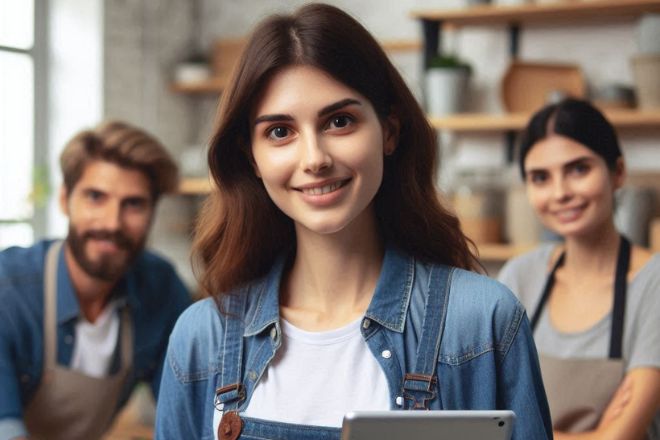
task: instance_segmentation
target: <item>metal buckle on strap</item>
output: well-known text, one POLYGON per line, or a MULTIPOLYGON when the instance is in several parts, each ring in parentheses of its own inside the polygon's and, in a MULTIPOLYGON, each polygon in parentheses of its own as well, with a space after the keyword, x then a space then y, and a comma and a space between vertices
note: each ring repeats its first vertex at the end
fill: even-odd
MULTIPOLYGON (((404 389, 408 389, 418 391, 432 391, 437 382, 437 375, 426 375, 414 373, 406 373, 404 377, 404 389), (406 387, 406 383, 410 381, 415 382, 422 382, 426 384, 426 388, 419 388, 415 386, 411 388, 406 387)), ((413 386, 414 384, 408 384, 413 386)))
POLYGON ((429 410, 429 401, 433 400, 437 394, 436 392, 437 376, 433 375, 434 376, 412 373, 406 373, 404 377, 403 392, 403 398, 411 403, 410 409, 417 410, 429 410))
POLYGON ((236 383, 226 386, 217 388, 215 394, 214 405, 218 410, 222 411, 225 403, 237 400, 243 400, 245 397, 245 391, 244 386, 240 383, 236 383))

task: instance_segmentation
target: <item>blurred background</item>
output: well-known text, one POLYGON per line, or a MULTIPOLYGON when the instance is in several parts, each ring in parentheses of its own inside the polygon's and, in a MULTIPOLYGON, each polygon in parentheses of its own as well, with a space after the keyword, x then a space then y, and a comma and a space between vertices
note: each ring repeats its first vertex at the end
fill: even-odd
MULTIPOLYGON (((487 269, 493 276, 505 260, 552 236, 536 222, 526 200, 515 161, 516 136, 531 113, 545 103, 570 95, 590 98, 603 109, 619 133, 629 171, 628 185, 618 194, 617 224, 636 243, 660 249, 660 71, 660 0, 396 0, 362 1, 336 0, 327 2, 351 12, 382 44, 437 128, 440 163, 437 188, 456 210, 468 235, 475 240, 487 269)), ((205 158, 206 145, 212 131, 218 100, 244 39, 255 23, 273 12, 290 11, 307 2, 271 0, 0 0, 0 247, 28 245, 41 238, 65 236, 67 223, 54 202, 61 182, 57 161, 64 144, 74 133, 107 118, 123 119, 156 135, 179 161, 183 178, 179 194, 162 199, 149 245, 172 259, 192 291, 197 290, 189 264, 190 236, 197 211, 209 188, 205 158)))

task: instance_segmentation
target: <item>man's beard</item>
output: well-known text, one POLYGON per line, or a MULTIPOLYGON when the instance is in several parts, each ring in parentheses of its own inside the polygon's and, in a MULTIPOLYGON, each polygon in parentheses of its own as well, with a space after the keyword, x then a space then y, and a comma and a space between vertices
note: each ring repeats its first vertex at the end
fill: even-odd
POLYGON ((67 242, 76 261, 81 268, 90 276, 104 281, 111 282, 118 280, 135 260, 144 247, 146 240, 146 236, 138 241, 133 241, 120 231, 112 232, 104 230, 91 230, 79 235, 75 227, 70 223, 67 242), (85 251, 86 243, 92 239, 102 239, 112 241, 118 248, 126 251, 125 255, 102 255, 98 261, 93 261, 89 259, 85 251))

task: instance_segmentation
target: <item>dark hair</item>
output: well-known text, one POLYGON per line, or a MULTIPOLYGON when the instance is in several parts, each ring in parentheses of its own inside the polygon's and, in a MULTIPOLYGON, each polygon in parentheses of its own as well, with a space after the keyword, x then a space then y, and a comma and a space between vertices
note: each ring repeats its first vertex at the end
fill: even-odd
POLYGON ((553 134, 564 136, 582 144, 603 158, 610 169, 614 171, 617 161, 622 155, 617 136, 615 130, 599 110, 586 101, 568 98, 558 103, 545 106, 533 116, 522 134, 519 155, 519 164, 522 177, 526 177, 524 163, 526 156, 534 145, 541 140, 553 134))
POLYGON ((155 202, 161 194, 175 191, 178 184, 178 167, 162 144, 152 136, 142 130, 123 122, 113 121, 107 121, 90 130, 86 130, 78 133, 67 143, 60 157, 60 163, 67 195, 69 195, 81 177, 88 163, 98 160, 114 163, 121 167, 138 169, 147 176, 151 185, 151 194, 155 202))
POLYGON ((440 204, 434 185, 436 165, 436 136, 419 105, 377 42, 358 22, 342 11, 329 5, 309 4, 290 15, 274 15, 262 22, 251 35, 220 105, 219 120, 208 153, 209 166, 215 185, 198 218, 193 249, 193 264, 202 271, 201 286, 207 293, 218 294, 264 274, 283 250, 295 243, 293 221, 280 211, 270 199, 262 183, 255 175, 251 162, 251 132, 249 121, 267 83, 277 73, 288 66, 305 65, 316 67, 366 97, 383 123, 390 117, 396 117, 400 124, 399 142, 393 154, 385 156, 383 181, 375 197, 375 209, 381 235, 386 241, 421 259, 471 269, 479 266, 459 226, 458 219, 440 204))

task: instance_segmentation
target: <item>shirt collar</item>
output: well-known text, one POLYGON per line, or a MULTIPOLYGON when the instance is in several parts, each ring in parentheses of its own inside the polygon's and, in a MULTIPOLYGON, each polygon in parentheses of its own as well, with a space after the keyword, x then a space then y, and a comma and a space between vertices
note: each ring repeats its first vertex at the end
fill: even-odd
MULTIPOLYGON (((388 245, 386 249, 381 271, 374 295, 364 316, 393 331, 403 332, 414 279, 415 259, 388 245)), ((244 336, 252 336, 261 332, 273 324, 279 322, 279 291, 287 257, 283 254, 275 262, 269 273, 265 277, 254 283, 238 294, 248 296, 248 308, 244 336)))

